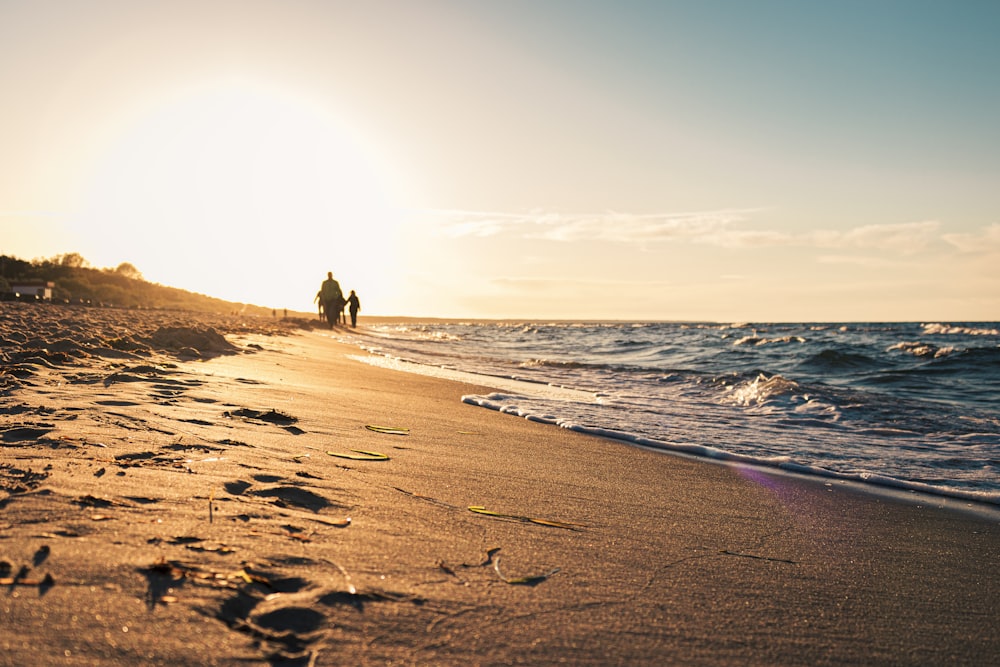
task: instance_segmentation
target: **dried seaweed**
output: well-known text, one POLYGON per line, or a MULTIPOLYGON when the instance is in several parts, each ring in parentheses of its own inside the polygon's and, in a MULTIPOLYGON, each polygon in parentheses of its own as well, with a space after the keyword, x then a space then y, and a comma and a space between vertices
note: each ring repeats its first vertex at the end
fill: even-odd
POLYGON ((588 526, 582 524, 544 519, 526 516, 500 513, 491 511, 482 506, 469 506, 468 509, 473 512, 479 514, 492 517, 529 523, 545 526, 571 530, 579 530, 588 526))
POLYGON ((36 586, 42 589, 47 589, 54 585, 55 581, 51 574, 47 574, 41 579, 33 579, 26 578, 26 569, 23 568, 15 577, 6 577, 0 578, 0 585, 5 586, 36 586))
POLYGON ((452 509, 461 509, 456 506, 429 496, 419 494, 397 487, 392 487, 396 490, 411 497, 452 509))

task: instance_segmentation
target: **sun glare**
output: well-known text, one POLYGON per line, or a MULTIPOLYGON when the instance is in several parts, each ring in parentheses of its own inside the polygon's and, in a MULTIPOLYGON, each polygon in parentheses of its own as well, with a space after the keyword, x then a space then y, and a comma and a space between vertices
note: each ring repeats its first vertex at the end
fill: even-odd
POLYGON ((177 98, 130 124, 102 159, 84 196, 82 254, 96 264, 129 261, 143 271, 147 279, 229 299, 279 307, 307 308, 325 271, 333 271, 346 287, 375 298, 389 288, 390 275, 374 257, 391 257, 396 217, 385 179, 357 132, 318 106, 275 91, 244 85, 225 85, 177 98))

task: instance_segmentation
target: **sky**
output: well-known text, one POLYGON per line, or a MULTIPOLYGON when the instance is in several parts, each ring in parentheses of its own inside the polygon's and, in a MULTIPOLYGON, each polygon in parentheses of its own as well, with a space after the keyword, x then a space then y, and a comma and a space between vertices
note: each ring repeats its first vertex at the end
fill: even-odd
POLYGON ((1000 320, 1000 3, 991 0, 837 0, 687 0, 197 0, 0 0, 0 253, 30 260, 77 252, 97 268, 132 263, 149 281, 255 305, 308 311, 327 271, 360 296, 363 315, 488 318, 743 321, 977 321, 1000 320))

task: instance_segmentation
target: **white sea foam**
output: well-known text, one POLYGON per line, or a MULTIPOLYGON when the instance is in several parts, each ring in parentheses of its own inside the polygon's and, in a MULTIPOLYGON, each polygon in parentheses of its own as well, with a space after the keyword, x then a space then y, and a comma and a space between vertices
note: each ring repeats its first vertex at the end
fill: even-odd
POLYGON ((1000 329, 957 325, 950 325, 939 323, 922 324, 925 333, 931 335, 960 335, 983 336, 1000 336, 1000 329))
POLYGON ((737 346, 744 345, 762 346, 763 345, 789 343, 805 343, 806 339, 800 336, 787 336, 776 338, 768 338, 755 335, 745 336, 732 343, 737 346))
POLYGON ((887 348, 887 351, 899 351, 908 353, 918 357, 930 357, 939 358, 944 357, 954 352, 955 348, 950 346, 942 347, 917 341, 902 341, 887 348))
POLYGON ((541 398, 590 402, 597 402, 598 398, 592 393, 553 385, 529 382, 522 380, 473 373, 445 367, 413 363, 402 359, 379 355, 349 355, 349 358, 371 365, 389 369, 413 373, 471 384, 487 386, 515 393, 529 391, 541 398))
POLYGON ((750 381, 741 383, 733 387, 726 398, 731 403, 743 406, 762 405, 777 396, 790 394, 801 389, 798 384, 779 375, 769 377, 761 374, 750 381))

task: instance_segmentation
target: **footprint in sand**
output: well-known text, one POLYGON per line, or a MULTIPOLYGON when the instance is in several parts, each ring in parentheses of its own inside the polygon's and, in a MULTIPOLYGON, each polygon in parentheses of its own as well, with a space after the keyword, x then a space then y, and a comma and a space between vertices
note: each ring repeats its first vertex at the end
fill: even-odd
POLYGON ((229 418, 240 418, 245 421, 251 423, 270 423, 279 426, 293 435, 300 435, 306 432, 293 424, 299 420, 293 416, 274 409, 266 411, 247 408, 240 408, 224 412, 223 416, 229 418))
POLYGON ((48 545, 42 545, 35 553, 32 558, 32 563, 34 567, 38 567, 46 561, 52 551, 48 545))
POLYGON ((228 446, 233 447, 254 447, 247 443, 240 441, 227 438, 216 441, 219 444, 228 446))
POLYGON ((326 614, 316 608, 314 593, 307 589, 312 582, 296 577, 285 580, 270 577, 255 571, 256 580, 253 588, 245 587, 235 596, 223 602, 217 616, 235 628, 252 635, 259 644, 260 649, 269 657, 270 664, 305 664, 302 660, 308 653, 311 646, 322 639, 322 629, 329 623, 326 614), (279 592, 283 595, 269 595, 279 592))
POLYGON ((0 432, 0 440, 6 443, 13 443, 39 439, 51 431, 53 427, 40 427, 20 426, 6 429, 0 432))
POLYGON ((304 607, 285 607, 259 615, 252 619, 257 626, 276 632, 310 633, 321 627, 326 618, 323 614, 312 609, 304 607))
POLYGON ((243 495, 252 485, 252 483, 241 480, 237 480, 235 481, 227 482, 223 485, 226 492, 232 495, 243 495))
POLYGON ((281 486, 273 488, 252 491, 251 495, 266 498, 272 498, 274 503, 280 506, 291 505, 304 508, 315 512, 334 505, 329 500, 309 490, 292 486, 281 486))

